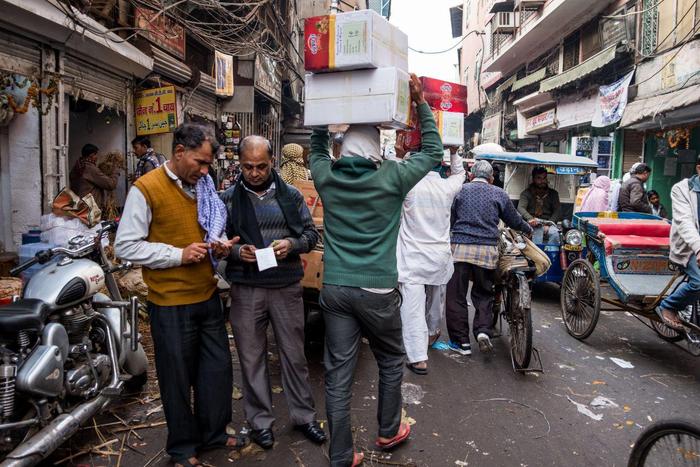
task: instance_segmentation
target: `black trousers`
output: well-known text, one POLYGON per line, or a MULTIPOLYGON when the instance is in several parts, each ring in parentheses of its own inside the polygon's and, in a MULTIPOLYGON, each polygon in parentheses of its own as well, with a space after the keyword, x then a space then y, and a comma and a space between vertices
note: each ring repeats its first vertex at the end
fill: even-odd
POLYGON ((324 355, 326 407, 330 433, 330 464, 334 467, 351 466, 353 457, 353 441, 350 410, 354 372, 357 361, 361 335, 366 336, 379 368, 378 403, 377 417, 379 425, 378 436, 392 438, 398 433, 401 420, 402 397, 401 388, 405 355, 403 344, 400 311, 401 296, 397 290, 387 294, 375 294, 358 288, 324 285, 320 297, 320 304, 324 312, 326 334, 324 355))
POLYGON ((475 313, 473 325, 473 332, 474 336, 482 332, 492 337, 495 270, 483 268, 469 263, 458 262, 454 264, 454 272, 447 285, 446 296, 446 320, 450 340, 458 344, 470 343, 469 330, 469 323, 467 293, 469 281, 472 281, 471 299, 475 309, 475 313))
POLYGON ((207 301, 188 305, 176 306, 159 306, 149 302, 148 307, 154 344, 156 369, 168 431, 166 451, 175 462, 195 456, 197 449, 225 444, 227 437, 225 429, 232 417, 232 365, 225 323, 225 316, 220 297, 216 294, 207 301), (190 395, 194 392, 194 405, 190 395))

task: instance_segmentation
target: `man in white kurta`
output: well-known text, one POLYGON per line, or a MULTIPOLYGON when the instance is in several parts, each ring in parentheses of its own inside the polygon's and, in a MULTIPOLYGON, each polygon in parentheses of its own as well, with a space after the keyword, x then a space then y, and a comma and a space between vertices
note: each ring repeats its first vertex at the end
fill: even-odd
POLYGON ((418 374, 427 374, 428 347, 430 337, 436 338, 439 334, 444 315, 446 286, 453 272, 452 254, 450 247, 450 211, 453 200, 460 191, 465 180, 465 173, 461 158, 456 154, 451 154, 451 176, 443 179, 438 171, 431 171, 409 192, 403 204, 400 229, 397 246, 397 262, 399 278, 399 288, 403 297, 401 312, 404 344, 407 356, 409 369, 418 374))

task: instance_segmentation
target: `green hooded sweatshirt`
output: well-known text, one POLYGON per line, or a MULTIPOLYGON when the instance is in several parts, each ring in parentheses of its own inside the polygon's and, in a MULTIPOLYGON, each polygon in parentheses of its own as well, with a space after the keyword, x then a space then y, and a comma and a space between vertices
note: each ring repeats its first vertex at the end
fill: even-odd
POLYGON ((383 161, 378 168, 373 162, 360 157, 343 157, 333 163, 329 155, 329 135, 327 130, 314 130, 311 140, 310 167, 314 183, 323 203, 324 213, 324 284, 366 288, 395 288, 398 283, 396 260, 396 246, 403 200, 408 193, 434 166, 441 162, 443 154, 442 142, 432 112, 426 103, 417 107, 422 129, 422 150, 405 161, 383 161))

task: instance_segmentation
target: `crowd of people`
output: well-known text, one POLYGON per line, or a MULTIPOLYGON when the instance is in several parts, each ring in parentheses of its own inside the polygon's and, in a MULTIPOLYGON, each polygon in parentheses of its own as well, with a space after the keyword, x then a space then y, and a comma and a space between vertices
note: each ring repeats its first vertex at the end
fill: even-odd
MULTIPOLYGON (((448 331, 447 348, 462 355, 471 355, 471 335, 482 352, 491 352, 499 230, 501 222, 544 243, 558 241, 562 210, 558 192, 549 187, 546 168, 534 167, 531 184, 521 194, 517 209, 503 189, 494 184, 494 169, 488 161, 478 160, 467 173, 455 148, 451 148, 449 169, 443 162, 443 147, 432 112, 423 98, 420 80, 412 75, 410 89, 423 132, 421 150, 407 155, 397 146, 397 160, 383 160, 378 128, 367 125, 351 125, 339 141, 339 159, 330 156, 331 138, 327 128, 313 129, 308 174, 301 147, 285 147, 281 173, 277 173, 271 142, 260 136, 247 136, 240 143, 240 174, 220 196, 208 172, 219 146, 213 133, 197 124, 183 124, 175 130, 171 157, 167 162, 151 150, 148 140, 134 140, 134 150, 140 157, 138 174, 129 192, 115 241, 116 256, 143 266, 143 276, 149 290, 148 307, 158 380, 168 429, 166 449, 176 466, 202 465, 197 456, 205 447, 241 448, 251 441, 268 450, 275 445, 272 397, 267 357, 268 327, 272 327, 280 358, 282 383, 292 424, 312 442, 322 444, 328 438, 318 420, 304 350, 304 316, 301 280, 304 274, 300 255, 311 251, 321 239, 303 197, 291 183, 311 177, 324 205, 324 272, 319 301, 325 322, 325 406, 330 434, 329 455, 331 466, 355 466, 363 462, 363 454, 354 450, 350 411, 354 373, 362 336, 366 337, 379 369, 376 449, 391 449, 408 440, 412 427, 402 419, 401 386, 405 368, 418 375, 428 375, 428 350, 439 342, 444 324, 448 331), (226 427, 231 421, 232 364, 225 321, 230 323, 241 367, 244 416, 250 429, 247 436, 228 436, 226 427), (230 285, 230 310, 224 310, 213 278, 220 261, 225 261, 224 274, 230 285), (470 281, 474 318, 470 329, 467 293, 470 281)), ((645 194, 643 184, 650 169, 639 164, 619 190, 620 208, 663 213, 656 193, 645 194)), ((595 210, 608 210, 610 179, 598 177, 582 204, 595 210)), ((684 299, 666 302, 668 320, 684 299)), ((82 171, 87 174, 94 147, 88 149, 82 171)), ((693 288, 700 280, 700 268, 695 264, 693 288)))

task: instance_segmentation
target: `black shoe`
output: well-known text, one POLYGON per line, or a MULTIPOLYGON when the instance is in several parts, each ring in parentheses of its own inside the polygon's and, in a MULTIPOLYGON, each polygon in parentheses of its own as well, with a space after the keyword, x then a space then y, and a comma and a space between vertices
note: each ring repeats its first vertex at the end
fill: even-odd
POLYGON ((296 425, 295 429, 302 432, 308 439, 317 444, 323 444, 327 438, 325 433, 318 423, 315 421, 302 425, 296 425))
POLYGON ((268 429, 251 430, 250 435, 250 439, 264 449, 271 449, 274 445, 274 436, 272 431, 269 427, 268 429))

